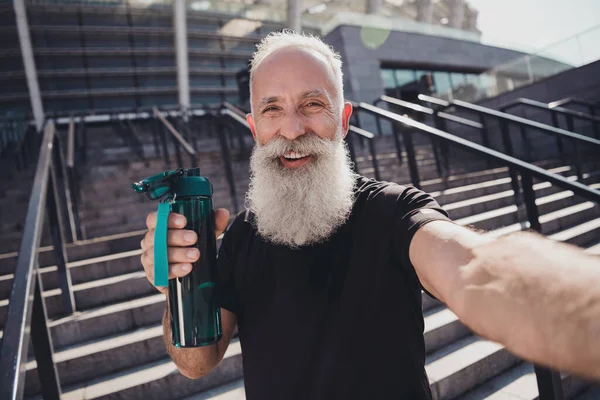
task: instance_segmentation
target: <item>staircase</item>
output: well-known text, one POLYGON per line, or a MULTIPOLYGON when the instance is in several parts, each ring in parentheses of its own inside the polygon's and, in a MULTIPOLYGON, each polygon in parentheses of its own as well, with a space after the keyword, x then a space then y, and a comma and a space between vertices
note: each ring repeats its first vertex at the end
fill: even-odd
MULTIPOLYGON (((164 312, 164 297, 149 284, 141 267, 139 243, 145 232, 145 215, 156 208, 156 203, 132 191, 130 183, 168 168, 162 158, 156 157, 151 134, 141 135, 146 160, 137 159, 116 135, 111 125, 88 126, 89 162, 83 175, 81 213, 88 239, 67 246, 77 312, 72 315, 62 315, 56 268, 47 247, 40 249, 40 270, 55 352, 55 360, 61 381, 64 399, 177 399, 244 399, 240 342, 234 337, 221 364, 209 376, 191 381, 181 375, 166 353, 162 336, 161 318, 164 312)), ((435 399, 537 399, 537 387, 533 367, 515 357, 500 345, 475 336, 444 305, 423 294, 423 307, 427 355, 426 367, 435 399)), ((497 236, 527 228, 524 207, 515 205, 507 168, 490 166, 470 156, 453 153, 452 172, 446 183, 439 178, 428 140, 417 140, 416 149, 423 190, 432 194, 458 224, 486 231, 488 235, 497 236)), ((535 189, 543 233, 552 238, 585 247, 591 253, 600 254, 600 208, 546 182, 536 182, 535 189)), ((192 122, 201 171, 212 179, 215 191, 215 207, 233 208, 217 138, 208 131, 205 122, 192 122)), ((410 182, 406 162, 398 163, 393 140, 388 136, 376 136, 374 140, 382 179, 406 184, 410 182)), ((0 258, 0 329, 4 324, 16 255, 6 254, 0 258)), ((566 398, 579 400, 600 398, 599 389, 574 376, 562 374, 566 398)), ((240 208, 248 182, 248 160, 239 149, 233 149, 233 166, 240 208)), ((40 387, 34 358, 27 365, 25 389, 27 398, 39 398, 40 387)), ((355 140, 358 170, 365 176, 374 177, 370 153, 355 140)), ((549 159, 536 163, 541 167, 575 180, 574 170, 558 160, 549 159)), ((586 166, 585 183, 600 189, 600 165, 591 163, 586 166)), ((150 132, 148 122, 136 121, 139 132, 150 132)), ((2 250, 12 237, 3 232, 2 250)))

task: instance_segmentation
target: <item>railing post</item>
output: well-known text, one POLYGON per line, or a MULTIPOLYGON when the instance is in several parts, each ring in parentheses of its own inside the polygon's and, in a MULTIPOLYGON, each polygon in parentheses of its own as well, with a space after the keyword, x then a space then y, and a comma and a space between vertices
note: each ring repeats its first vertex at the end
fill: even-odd
MULTIPOLYGON (((540 400, 563 400, 564 398, 561 378, 559 373, 546 368, 535 365, 535 370, 540 400)), ((533 182, 530 173, 521 170, 521 181, 523 188, 524 200, 528 219, 531 229, 541 234, 541 225, 539 221, 539 212, 535 201, 536 199, 535 192, 533 188, 533 182)))
POLYGON ((379 181, 381 180, 380 170, 379 170, 374 142, 374 138, 370 138, 372 139, 368 139, 370 153, 372 158, 372 163, 374 170, 375 175, 375 179, 379 181))
MULTIPOLYGON (((54 165, 59 165, 64 188, 64 195, 66 203, 66 208, 71 236, 71 240, 73 243, 78 240, 77 235, 79 221, 77 209, 74 206, 73 194, 71 186, 70 177, 67 171, 58 135, 55 138, 56 149, 55 150, 56 154, 55 158, 57 159, 54 165)), ((72 131, 73 127, 69 126, 69 138, 72 138, 72 131)), ((73 139, 69 139, 69 146, 72 140, 73 139)))
POLYGON ((168 152, 168 147, 165 134, 164 129, 160 120, 156 117, 155 118, 155 126, 161 142, 164 160, 165 162, 165 166, 167 169, 170 168, 170 160, 168 152))
POLYGON ((412 135, 411 132, 408 132, 406 127, 402 127, 402 133, 403 139, 406 147, 409 169, 409 171, 412 183, 416 188, 420 189, 421 187, 416 156, 412 139, 412 135))
MULTIPOLYGON (((150 132, 151 130, 152 137, 155 153, 155 157, 160 157, 159 140, 157 129, 158 124, 154 124, 154 128, 151 127, 150 132)), ((152 121, 157 119, 155 118, 150 120, 152 125, 152 121)))
MULTIPOLYGON (((449 146, 444 141, 439 148, 441 157, 442 158, 441 162, 438 161, 438 153, 435 154, 436 158, 436 167, 440 164, 440 169, 437 170, 440 171, 441 169, 441 175, 444 179, 448 176, 450 171, 449 160, 449 146)), ((434 115, 434 126, 438 129, 447 132, 447 127, 446 122, 443 118, 439 117, 439 110, 434 115)), ((436 149, 433 150, 436 151, 436 149)))
MULTIPOLYGON (((566 164, 566 158, 564 152, 563 146, 562 139, 561 135, 557 135, 556 141, 559 154, 559 156, 564 164, 565 162, 566 164)), ((556 128, 560 128, 559 125, 558 118, 558 114, 556 111, 552 110, 550 112, 553 125, 556 128)))
POLYGON ((183 161, 181 156, 180 145, 177 141, 175 137, 171 136, 172 142, 173 140, 173 145, 175 150, 175 154, 177 163, 176 167, 183 167, 183 161))
POLYGON ((224 124, 223 117, 216 117, 215 121, 217 125, 217 133, 221 147, 222 155, 225 166, 226 177, 228 181, 230 188, 230 194, 233 204, 235 214, 237 214, 239 210, 236 190, 234 177, 232 169, 232 162, 227 140, 225 136, 225 128, 224 124))
POLYGON ((528 220, 530 224, 530 228, 537 232, 541 232, 541 225, 539 221, 539 212, 536 203, 536 197, 535 192, 533 188, 533 183, 531 175, 527 172, 521 170, 521 182, 523 189, 523 194, 526 211, 528 220))
MULTIPOLYGON (((582 163, 580 147, 577 140, 573 138, 573 144, 574 160, 576 172, 579 181, 582 181, 583 179, 582 163)), ((575 132, 573 115, 568 114, 566 115, 567 127, 570 132, 575 132)))
POLYGON ((61 396, 61 392, 59 376, 53 358, 53 345, 51 335, 47 323, 47 315, 44 300, 42 295, 43 291, 42 281, 39 272, 39 264, 36 266, 33 303, 32 307, 31 324, 31 341, 35 356, 38 375, 41 386, 42 396, 44 400, 54 399, 59 400, 61 396))
MULTIPOLYGON (((63 305, 63 309, 66 314, 72 314, 76 310, 74 297, 71 287, 71 277, 67 265, 68 260, 64 243, 64 229, 59 210, 60 198, 57 179, 56 165, 53 159, 50 166, 49 184, 47 194, 47 204, 48 220, 54 248, 54 253, 58 271, 59 280, 59 284, 61 291, 61 297, 63 305)), ((51 151, 58 151, 55 141, 55 148, 51 151)))
MULTIPOLYGON (((509 126, 507 121, 501 118, 500 122, 500 126, 502 138, 503 143, 507 154, 512 157, 514 153, 510 136, 509 126)), ((509 173, 511 180, 511 185, 514 192, 517 204, 520 204, 521 199, 520 188, 519 182, 518 173, 514 167, 509 167, 509 173)))

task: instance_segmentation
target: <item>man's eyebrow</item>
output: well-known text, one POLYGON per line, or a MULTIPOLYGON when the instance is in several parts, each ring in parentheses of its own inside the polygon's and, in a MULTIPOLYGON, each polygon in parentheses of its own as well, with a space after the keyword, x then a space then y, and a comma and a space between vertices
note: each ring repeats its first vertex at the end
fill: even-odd
POLYGON ((298 98, 302 100, 304 99, 318 97, 325 97, 329 98, 327 92, 321 89, 312 89, 314 90, 307 91, 300 94, 299 94, 298 98))
POLYGON ((275 96, 271 96, 269 97, 265 97, 261 99, 259 103, 259 107, 261 107, 270 104, 275 103, 279 101, 279 97, 275 96))

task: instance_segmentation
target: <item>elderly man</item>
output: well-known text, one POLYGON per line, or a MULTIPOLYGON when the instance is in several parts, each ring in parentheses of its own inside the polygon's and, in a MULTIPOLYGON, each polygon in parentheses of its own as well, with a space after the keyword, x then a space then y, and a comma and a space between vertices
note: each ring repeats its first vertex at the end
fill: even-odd
MULTIPOLYGON (((170 329, 165 317, 164 332, 169 353, 183 375, 194 379, 210 372, 222 359, 237 323, 243 352, 245 388, 248 399, 431 399, 431 394, 424 366, 425 354, 421 300, 422 288, 445 303, 463 322, 480 335, 503 344, 525 359, 600 378, 600 346, 594 345, 600 331, 600 294, 581 291, 600 276, 595 259, 570 246, 551 242, 528 233, 494 240, 453 224, 431 196, 414 188, 369 179, 353 174, 344 141, 353 107, 344 102, 340 56, 318 39, 286 32, 268 35, 258 47, 251 65, 251 114, 246 116, 256 143, 251 159, 251 182, 247 197, 248 210, 238 215, 224 237, 219 256, 223 338, 213 347, 179 349, 170 345, 170 329)), ((196 241, 195 233, 183 230, 185 219, 182 215, 171 215, 169 239, 170 278, 186 275, 200 255, 195 249, 185 248, 196 241)), ((156 214, 147 217, 148 233, 142 243, 142 261, 148 277, 152 281, 152 251, 156 214)), ((217 232, 225 230, 229 213, 221 209, 216 212, 217 232)))

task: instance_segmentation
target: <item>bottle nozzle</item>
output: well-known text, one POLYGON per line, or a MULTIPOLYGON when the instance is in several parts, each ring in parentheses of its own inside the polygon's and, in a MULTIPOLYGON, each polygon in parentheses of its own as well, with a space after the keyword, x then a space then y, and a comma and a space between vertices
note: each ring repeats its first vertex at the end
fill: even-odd
POLYGON ((147 197, 152 200, 158 199, 169 193, 172 189, 173 185, 183 176, 184 172, 183 168, 179 168, 174 170, 164 172, 152 176, 138 182, 132 183, 132 189, 138 193, 146 193, 147 197))

